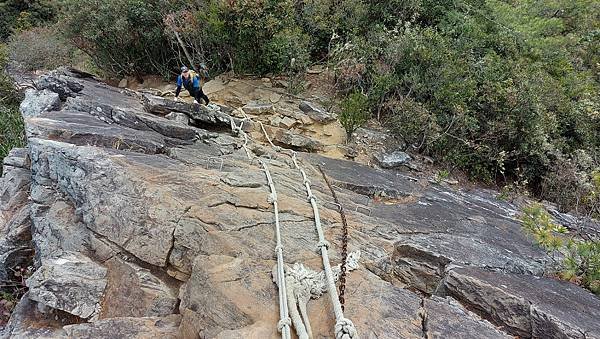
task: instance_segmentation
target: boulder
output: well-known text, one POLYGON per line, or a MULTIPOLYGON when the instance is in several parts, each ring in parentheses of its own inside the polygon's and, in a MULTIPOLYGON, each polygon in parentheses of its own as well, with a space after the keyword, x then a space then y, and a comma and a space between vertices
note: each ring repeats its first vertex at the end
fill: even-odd
POLYGON ((30 166, 30 159, 28 151, 26 148, 12 148, 3 160, 3 165, 7 167, 13 167, 24 168, 28 169, 30 166))
POLYGON ((243 106, 242 108, 245 113, 255 115, 270 114, 274 113, 274 109, 273 104, 253 101, 243 106))
POLYGON ((312 119, 320 123, 327 123, 333 121, 335 121, 337 117, 333 114, 328 112, 321 106, 315 103, 307 101, 301 101, 299 105, 300 110, 306 114, 312 119))
POLYGON ((0 337, 5 338, 26 339, 31 338, 42 339, 67 339, 66 333, 63 331, 62 326, 80 322, 81 319, 60 311, 55 310, 51 311, 29 298, 29 293, 25 293, 14 308, 9 321, 4 328, 0 329, 0 337))
POLYGON ((165 116, 165 118, 185 125, 189 125, 190 118, 189 120, 189 118, 186 114, 178 112, 171 112, 165 116))
POLYGON ((65 76, 63 71, 53 71, 48 74, 41 77, 35 81, 36 88, 39 90, 42 90, 46 89, 51 91, 57 93, 61 101, 65 101, 69 97, 74 97, 78 93, 83 90, 84 87, 76 80, 72 77, 65 76))
POLYGON ((279 125, 279 127, 290 129, 297 125, 297 121, 288 117, 284 117, 280 120, 279 125))
POLYGON ((61 102, 58 94, 47 89, 39 91, 32 89, 27 89, 25 92, 25 99, 21 102, 19 110, 24 118, 34 117, 37 116, 43 112, 57 110, 60 108, 61 102))
POLYGON ((400 151, 394 151, 390 153, 385 153, 376 155, 376 159, 382 168, 396 168, 407 164, 411 161, 411 157, 407 153, 400 151))
POLYGON ((63 252, 43 261, 41 267, 26 281, 29 289, 29 298, 45 306, 60 310, 84 319, 92 318, 98 315, 101 299, 106 286, 107 269, 103 267, 77 252, 63 252))
POLYGON ((287 130, 283 129, 278 129, 273 137, 273 141, 281 145, 295 149, 299 149, 307 151, 316 151, 321 150, 324 148, 323 144, 316 140, 302 135, 296 134, 287 130))
POLYGON ((123 78, 119 81, 118 86, 120 88, 126 88, 128 85, 128 80, 125 78, 123 78))

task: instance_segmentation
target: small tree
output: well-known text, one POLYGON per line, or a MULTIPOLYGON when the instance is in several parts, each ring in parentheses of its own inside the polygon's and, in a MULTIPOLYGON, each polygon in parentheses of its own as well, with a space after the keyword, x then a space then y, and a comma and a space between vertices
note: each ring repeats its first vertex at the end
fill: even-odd
POLYGON ((368 120, 370 113, 368 106, 368 97, 358 92, 353 92, 346 97, 341 103, 341 111, 339 115, 339 120, 346 131, 348 141, 352 139, 352 134, 368 120))
POLYGON ((600 240, 592 238, 588 236, 584 239, 575 235, 568 236, 568 229, 554 222, 548 212, 539 204, 534 204, 524 208, 521 220, 523 226, 527 233, 532 234, 538 245, 545 249, 552 259, 558 265, 558 276, 562 279, 570 281, 586 287, 594 293, 600 296, 600 240))

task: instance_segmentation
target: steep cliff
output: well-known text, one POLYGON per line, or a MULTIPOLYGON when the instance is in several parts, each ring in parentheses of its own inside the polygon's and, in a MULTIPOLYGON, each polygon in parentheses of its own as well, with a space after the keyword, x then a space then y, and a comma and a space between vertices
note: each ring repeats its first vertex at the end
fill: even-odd
MULTIPOLYGON (((232 132, 232 123, 239 127, 242 120, 226 106, 195 106, 114 87, 62 68, 36 80, 36 89, 29 89, 21 108, 26 121, 28 148, 15 150, 4 161, 4 171, 0 184, 0 272, 7 280, 16 265, 24 265, 33 257, 34 273, 27 279, 28 293, 22 298, 2 334, 7 338, 278 338, 279 307, 277 286, 274 282, 275 250, 274 212, 268 182, 259 160, 249 161, 241 134, 232 132)), ((345 316, 353 321, 361 338, 506 338, 511 336, 545 338, 600 338, 600 299, 575 285, 542 277, 548 258, 521 233, 515 205, 495 200, 493 191, 453 189, 437 185, 424 185, 398 172, 378 169, 300 151, 297 158, 307 174, 318 205, 333 266, 339 262, 342 237, 340 213, 317 165, 321 166, 333 185, 349 221, 349 251, 361 250, 359 268, 347 274, 345 316)), ((250 136, 248 151, 268 165, 277 191, 285 263, 301 263, 318 272, 322 270, 313 214, 301 174, 293 165, 290 157, 267 144, 259 124, 245 119, 242 127, 250 136)), ((335 319, 328 294, 307 303, 314 338, 334 337, 335 319)), ((295 134, 279 125, 265 128, 278 146, 302 150, 313 149, 310 137, 295 134)), ((293 123, 327 124, 298 118, 293 123)), ((257 112, 248 107, 248 118, 257 112)))

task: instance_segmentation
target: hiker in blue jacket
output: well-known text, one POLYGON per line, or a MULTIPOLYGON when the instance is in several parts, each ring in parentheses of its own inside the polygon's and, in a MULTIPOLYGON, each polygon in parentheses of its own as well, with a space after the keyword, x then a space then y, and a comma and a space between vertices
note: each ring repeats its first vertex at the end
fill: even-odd
POLYGON ((197 104, 202 100, 208 105, 210 99, 203 93, 201 83, 201 74, 204 82, 207 77, 207 72, 204 66, 203 71, 199 74, 192 70, 190 70, 184 65, 181 69, 181 73, 177 79, 177 87, 175 95, 175 100, 177 101, 179 97, 181 91, 182 85, 194 99, 194 103, 197 104))

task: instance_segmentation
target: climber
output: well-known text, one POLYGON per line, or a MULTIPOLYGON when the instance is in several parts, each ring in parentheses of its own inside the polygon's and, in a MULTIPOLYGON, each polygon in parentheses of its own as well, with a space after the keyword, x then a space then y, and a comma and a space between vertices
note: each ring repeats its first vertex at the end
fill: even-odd
POLYGON ((175 95, 175 101, 178 101, 182 85, 187 89, 189 93, 194 99, 194 103, 198 104, 200 100, 204 100, 207 106, 210 100, 202 90, 202 86, 201 81, 203 82, 207 80, 208 76, 208 72, 206 67, 203 63, 201 66, 202 70, 200 74, 199 74, 192 70, 190 70, 185 66, 181 66, 181 73, 177 79, 177 87, 175 95))

